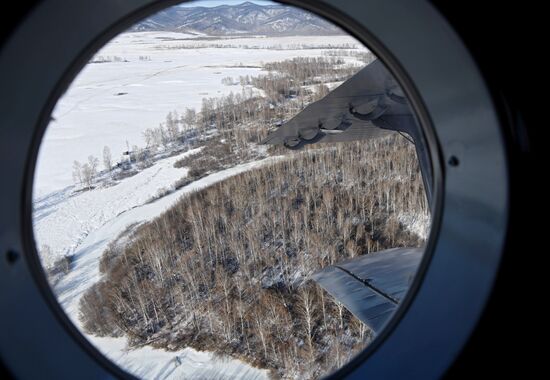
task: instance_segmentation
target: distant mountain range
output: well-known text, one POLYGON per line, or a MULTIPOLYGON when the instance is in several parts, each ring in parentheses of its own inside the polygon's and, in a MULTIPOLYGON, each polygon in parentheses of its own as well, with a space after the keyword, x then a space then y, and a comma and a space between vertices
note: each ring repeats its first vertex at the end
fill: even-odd
POLYGON ((284 5, 260 5, 249 2, 236 5, 222 5, 215 7, 183 7, 177 6, 168 8, 137 24, 130 30, 135 31, 170 31, 197 32, 212 35, 237 35, 244 34, 267 35, 331 35, 344 33, 341 29, 313 14, 297 8, 284 5))

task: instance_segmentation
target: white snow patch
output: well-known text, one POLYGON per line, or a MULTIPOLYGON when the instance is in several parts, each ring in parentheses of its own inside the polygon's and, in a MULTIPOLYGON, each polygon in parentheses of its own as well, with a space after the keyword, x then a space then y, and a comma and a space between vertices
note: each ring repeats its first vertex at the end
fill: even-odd
POLYGON ((90 341, 96 346, 110 359, 135 376, 146 379, 195 379, 228 380, 232 379, 263 380, 268 378, 268 371, 254 368, 236 359, 215 357, 212 353, 197 351, 191 348, 186 348, 180 351, 172 352, 156 349, 147 346, 127 351, 125 339, 119 338, 109 338, 89 337, 90 341))
POLYGON ((35 194, 40 195, 68 186, 72 183, 72 164, 75 159, 84 163, 89 155, 101 156, 103 147, 109 146, 115 159, 130 145, 145 146, 142 131, 148 128, 157 127, 170 111, 183 112, 188 107, 199 111, 204 97, 216 97, 242 91, 240 87, 226 86, 221 83, 221 78, 259 75, 262 71, 260 67, 264 62, 278 61, 295 57, 314 57, 323 55, 323 49, 300 49, 305 45, 311 46, 352 44, 361 45, 350 36, 249 37, 233 39, 195 40, 195 35, 170 32, 137 32, 120 34, 101 49, 96 56, 108 57, 112 62, 92 63, 86 65, 56 105, 39 152, 34 189, 35 194), (205 46, 225 45, 238 46, 231 48, 201 48, 205 46))
POLYGON ((407 213, 401 214, 398 218, 399 222, 404 225, 406 229, 415 234, 420 238, 424 240, 427 240, 430 227, 430 217, 428 213, 407 213))
POLYGON ((71 195, 72 187, 67 188, 62 191, 53 193, 35 200, 33 218, 35 236, 39 247, 46 245, 50 247, 54 256, 60 256, 64 254, 72 254, 85 237, 91 232, 96 230, 106 223, 115 219, 117 215, 143 204, 157 194, 158 190, 162 188, 168 188, 173 185, 175 181, 187 175, 187 168, 174 168, 174 163, 178 160, 198 152, 201 148, 197 148, 176 156, 160 160, 152 166, 131 177, 124 179, 114 186, 85 191, 71 195))

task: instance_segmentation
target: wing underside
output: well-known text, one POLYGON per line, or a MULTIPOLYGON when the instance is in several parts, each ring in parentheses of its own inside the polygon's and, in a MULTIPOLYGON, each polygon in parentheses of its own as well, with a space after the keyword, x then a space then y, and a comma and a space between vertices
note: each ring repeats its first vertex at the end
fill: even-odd
POLYGON ((375 333, 379 332, 389 317, 395 310, 405 295, 414 277, 423 253, 423 248, 396 248, 365 255, 333 265, 327 267, 313 274, 312 279, 316 282, 337 300, 343 304, 348 310, 372 329, 375 333))
POLYGON ((431 202, 433 176, 431 162, 428 152, 425 148, 425 140, 420 127, 415 120, 407 99, 400 87, 389 72, 379 60, 375 60, 339 86, 322 99, 309 105, 298 114, 270 133, 262 143, 267 144, 282 145, 290 149, 299 149, 309 144, 357 141, 380 137, 394 132, 399 133, 414 142, 421 170, 428 203, 431 202))

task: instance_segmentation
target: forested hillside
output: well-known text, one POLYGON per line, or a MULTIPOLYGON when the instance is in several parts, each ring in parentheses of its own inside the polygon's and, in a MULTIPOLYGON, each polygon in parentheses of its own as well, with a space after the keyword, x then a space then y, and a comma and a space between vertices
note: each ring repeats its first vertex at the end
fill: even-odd
MULTIPOLYGON (((258 145, 272 127, 288 120, 308 104, 326 95, 330 89, 355 73, 362 66, 347 63, 343 56, 330 56, 310 59, 300 58, 265 64, 266 75, 222 78, 222 83, 231 86, 241 85, 243 92, 223 97, 204 99, 200 112, 169 113, 164 124, 144 132, 146 147, 133 149, 133 165, 138 168, 153 165, 155 158, 197 147, 196 152, 176 162, 174 166, 189 169, 186 176, 176 181, 174 188, 183 187, 203 177, 242 163, 273 156, 272 162, 232 177, 186 196, 161 216, 145 224, 132 226, 104 252, 100 264, 103 279, 91 287, 80 300, 80 318, 86 331, 97 336, 127 336, 131 346, 150 345, 171 350, 189 347, 231 356, 270 370, 273 377, 301 379, 317 378, 341 366, 370 342, 370 330, 311 280, 310 275, 319 269, 346 259, 393 247, 423 245, 425 236, 414 228, 415 218, 425 224, 429 218, 423 186, 413 145, 403 136, 396 134, 373 140, 331 145, 316 145, 299 152, 258 145)), ((157 199, 169 193, 169 189, 159 189, 157 199)), ((355 57, 367 62, 373 57, 367 54, 355 57)))
POLYGON ((292 378, 313 378, 341 365, 369 341, 369 330, 307 277, 316 270, 347 258, 391 247, 422 245, 422 238, 409 232, 400 221, 403 215, 426 215, 425 197, 412 144, 400 136, 392 136, 380 140, 343 144, 291 155, 272 164, 234 177, 184 198, 173 208, 157 219, 137 229, 127 244, 110 246, 103 259, 104 280, 90 289, 81 302, 82 318, 87 331, 100 335, 129 335, 133 345, 150 344, 171 349, 190 346, 199 349, 215 350, 272 370, 274 375, 292 378))

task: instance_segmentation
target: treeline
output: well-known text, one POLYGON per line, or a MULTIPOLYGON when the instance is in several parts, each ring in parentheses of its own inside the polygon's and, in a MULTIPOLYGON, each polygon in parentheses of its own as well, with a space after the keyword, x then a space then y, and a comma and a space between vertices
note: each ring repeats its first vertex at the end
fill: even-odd
MULTIPOLYGON (((118 180, 128 177, 149 166, 157 159, 195 147, 203 143, 207 134, 217 129, 230 142, 231 149, 241 150, 248 149, 251 143, 258 143, 267 136, 269 128, 279 125, 301 111, 306 105, 323 97, 329 93, 329 89, 324 83, 337 79, 344 80, 355 73, 361 67, 344 65, 344 61, 338 58, 299 58, 266 64, 264 68, 269 71, 268 75, 239 77, 239 83, 244 86, 249 85, 263 91, 264 96, 249 89, 216 98, 203 98, 200 112, 187 108, 180 113, 176 110, 169 112, 164 121, 157 126, 143 131, 144 147, 134 145, 124 153, 119 161, 113 160, 110 149, 106 146, 103 151, 103 163, 105 171, 110 173, 109 180, 118 180)), ((91 154, 86 162, 73 161, 73 181, 84 190, 90 190, 100 177, 99 160, 91 154)), ((233 83, 231 78, 222 78, 226 84, 233 83)))
POLYGON ((346 79, 357 72, 360 68, 359 66, 346 64, 344 59, 337 57, 298 57, 278 62, 267 63, 264 65, 267 70, 281 73, 297 81, 299 85, 307 85, 317 83, 332 82, 346 79))
POLYGON ((376 56, 372 52, 363 50, 327 50, 323 51, 323 55, 333 57, 353 57, 367 65, 376 60, 376 56))
POLYGON ((155 48, 158 50, 169 50, 192 49, 208 49, 212 48, 219 49, 251 49, 258 50, 256 49, 267 50, 295 50, 328 49, 359 49, 358 44, 353 43, 331 44, 317 44, 313 43, 309 44, 300 43, 296 44, 271 44, 267 45, 255 44, 216 43, 187 43, 185 44, 161 45, 155 48))
POLYGON ((126 58, 118 56, 104 56, 99 55, 92 57, 94 58, 87 63, 99 63, 118 62, 129 62, 126 58))
POLYGON ((257 169, 249 171, 187 196, 161 216, 137 229, 127 243, 105 251, 102 267, 103 279, 87 291, 80 303, 81 320, 87 333, 103 336, 127 335, 131 346, 147 344, 174 350, 190 346, 202 350, 214 350, 271 370, 274 376, 286 378, 316 378, 344 364, 369 341, 370 332, 360 321, 308 279, 314 271, 345 259, 392 247, 422 245, 423 241, 400 224, 400 214, 428 212, 414 147, 399 135, 377 140, 341 144, 329 148, 305 151, 257 169))
POLYGON ((325 83, 344 81, 358 72, 363 66, 348 64, 344 59, 332 56, 326 57, 300 57, 269 63, 262 65, 269 74, 254 76, 247 75, 236 78, 228 77, 221 78, 224 85, 234 85, 239 84, 244 87, 242 93, 234 93, 218 98, 203 98, 200 115, 205 126, 212 125, 219 129, 232 128, 249 120, 264 122, 272 120, 273 116, 281 118, 294 116, 309 103, 317 100, 328 94, 329 90, 325 83), (245 91, 244 86, 250 86, 263 91, 263 96, 252 91, 245 91))
MULTIPOLYGON (((363 66, 347 64, 343 59, 334 57, 300 57, 286 60, 264 64, 263 68, 269 72, 265 75, 253 76, 247 75, 236 78, 228 77, 222 78, 222 84, 231 85, 251 86, 263 91, 265 96, 260 97, 270 102, 265 106, 271 109, 278 107, 284 107, 288 99, 301 98, 305 101, 315 101, 328 93, 328 88, 325 83, 344 81, 359 71, 363 66), (321 95, 316 97, 321 88, 321 95)), ((203 111, 205 101, 210 109, 213 103, 219 104, 228 101, 230 107, 237 103, 241 103, 238 98, 240 94, 231 94, 229 98, 225 97, 219 98, 203 99, 203 111)), ((248 98, 254 98, 250 94, 248 98)), ((240 95, 241 99, 246 97, 240 95)))
MULTIPOLYGON (((93 63, 102 63, 121 62, 130 62, 127 58, 118 56, 107 56, 97 55, 92 58, 88 63, 92 64, 93 63)), ((140 56, 138 57, 139 61, 151 61, 151 56, 140 56)))
POLYGON ((267 132, 270 128, 283 123, 298 113, 309 104, 322 98, 329 93, 329 88, 323 83, 345 80, 356 73, 362 67, 353 65, 347 65, 343 60, 336 58, 316 57, 318 58, 298 58, 265 64, 264 68, 269 71, 267 75, 251 76, 240 76, 238 80, 226 76, 221 82, 230 85, 237 83, 243 86, 243 93, 232 93, 223 97, 203 99, 200 114, 200 122, 203 129, 215 127, 219 131, 226 134, 228 138, 234 138, 234 143, 237 148, 243 148, 251 142, 257 143, 267 136, 267 132), (252 86, 263 91, 263 96, 251 91, 245 91, 244 86, 252 86))
POLYGON ((182 139, 189 138, 186 133, 196 128, 198 118, 195 109, 186 108, 184 112, 180 115, 177 111, 172 111, 167 114, 164 123, 160 123, 157 128, 149 128, 144 130, 142 134, 148 149, 163 147, 166 149, 172 143, 183 142, 182 139))
POLYGON ((98 173, 99 159, 91 155, 88 158, 87 162, 83 163, 83 164, 78 161, 77 160, 73 161, 72 174, 73 180, 75 184, 83 186, 86 189, 91 189, 94 180, 98 173))
MULTIPOLYGON (((240 84, 244 88, 241 93, 232 93, 228 95, 216 98, 203 98, 201 109, 197 119, 203 129, 214 128, 222 132, 231 130, 236 137, 243 129, 248 140, 255 142, 259 142, 261 138, 265 137, 269 128, 280 124, 294 116, 307 105, 322 98, 329 93, 329 89, 324 83, 344 81, 359 71, 363 66, 346 64, 345 60, 337 57, 299 57, 286 60, 264 64, 264 69, 268 71, 268 75, 250 76, 240 76, 237 80, 230 77, 222 78, 222 83, 229 85, 240 84), (251 86, 262 91, 263 95, 246 88, 244 86, 251 86)), ((238 146, 242 146, 245 141, 239 141, 238 146)))

